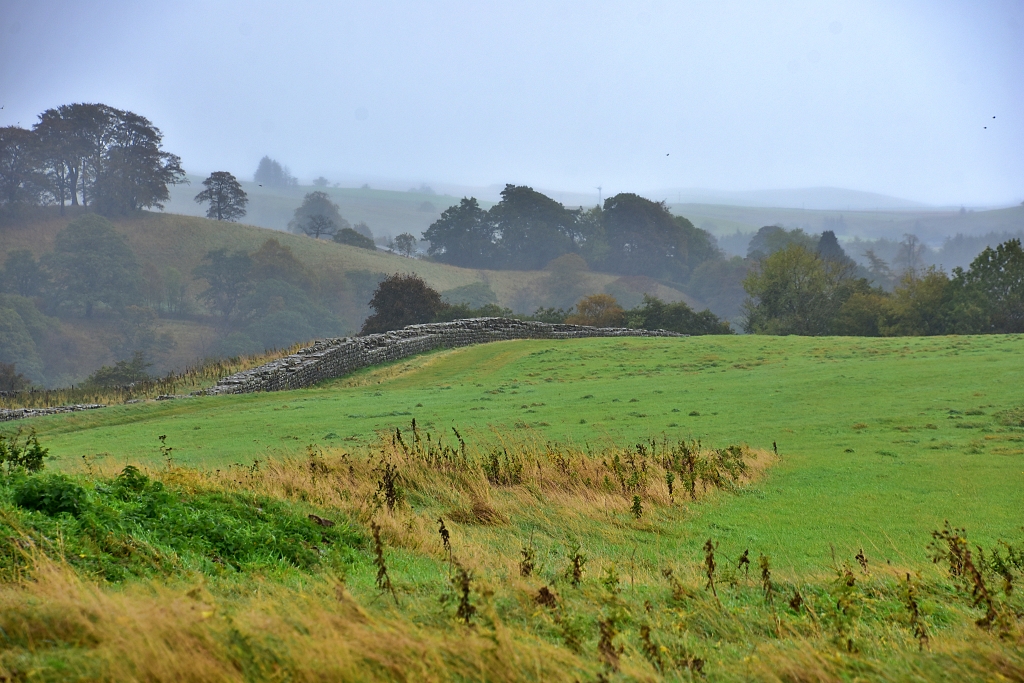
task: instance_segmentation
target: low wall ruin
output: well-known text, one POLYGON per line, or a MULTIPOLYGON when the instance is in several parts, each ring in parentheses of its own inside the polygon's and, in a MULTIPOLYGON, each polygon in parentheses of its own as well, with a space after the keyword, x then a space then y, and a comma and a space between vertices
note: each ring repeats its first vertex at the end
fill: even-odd
POLYGON ((308 387, 324 380, 343 376, 363 368, 389 362, 436 349, 453 348, 491 342, 518 339, 564 339, 598 337, 681 337, 687 335, 659 330, 654 331, 622 328, 602 328, 563 324, 553 324, 504 318, 476 318, 443 323, 412 325, 399 330, 363 336, 321 340, 286 357, 224 378, 204 392, 208 395, 249 393, 261 391, 276 391, 308 387))

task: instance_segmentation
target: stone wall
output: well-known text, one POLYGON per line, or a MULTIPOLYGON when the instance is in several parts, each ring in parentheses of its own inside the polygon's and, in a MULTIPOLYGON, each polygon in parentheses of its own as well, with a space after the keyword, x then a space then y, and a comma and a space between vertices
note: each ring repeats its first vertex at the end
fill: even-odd
POLYGON ((654 331, 619 328, 601 328, 561 324, 552 324, 503 318, 477 318, 443 323, 415 325, 395 331, 358 337, 320 340, 296 353, 255 368, 226 377, 204 392, 210 395, 285 390, 307 387, 327 379, 343 376, 362 368, 392 361, 436 349, 451 348, 496 341, 519 339, 564 339, 594 337, 680 337, 685 335, 660 330, 654 331))
POLYGON ((44 408, 0 409, 0 422, 22 419, 39 416, 88 410, 103 408, 105 406, 101 404, 78 404, 73 405, 44 408))

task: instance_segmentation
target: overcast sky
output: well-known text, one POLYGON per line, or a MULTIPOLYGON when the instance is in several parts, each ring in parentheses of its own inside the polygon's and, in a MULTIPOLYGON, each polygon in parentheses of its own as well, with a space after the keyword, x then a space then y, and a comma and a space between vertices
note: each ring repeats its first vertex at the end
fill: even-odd
POLYGON ((30 126, 45 108, 73 102, 102 102, 148 116, 165 134, 165 149, 179 154, 191 174, 225 169, 249 180, 261 156, 269 153, 305 180, 321 174, 346 184, 381 181, 452 183, 475 187, 508 182, 569 191, 646 191, 671 187, 743 190, 832 186, 877 192, 935 204, 999 205, 1024 201, 1024 1, 992 1, 627 2, 475 1, 403 2, 156 2, 0 0, 0 124, 30 126))

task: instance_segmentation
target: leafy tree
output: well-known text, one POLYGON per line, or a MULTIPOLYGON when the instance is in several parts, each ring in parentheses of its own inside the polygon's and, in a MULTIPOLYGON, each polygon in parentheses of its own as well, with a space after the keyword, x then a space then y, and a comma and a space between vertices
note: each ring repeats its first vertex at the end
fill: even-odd
POLYGON ((254 181, 259 184, 265 185, 269 187, 285 187, 297 185, 297 179, 290 175, 290 170, 268 156, 264 156, 260 161, 257 169, 254 175, 254 181))
POLYGON ((576 313, 566 317, 565 322, 569 324, 582 325, 597 327, 623 327, 625 323, 624 311, 613 296, 606 294, 596 294, 581 299, 576 306, 576 313))
POLYGON ((36 140, 36 157, 40 170, 45 174, 49 191, 60 205, 60 213, 64 216, 66 200, 71 200, 73 205, 77 204, 76 180, 81 160, 87 150, 83 139, 75 134, 74 121, 70 116, 66 116, 64 112, 58 109, 49 109, 39 116, 40 121, 32 127, 36 140))
POLYGON ((19 367, 31 377, 41 377, 44 369, 43 361, 38 352, 37 346, 28 327, 22 318, 19 311, 9 305, 8 297, 3 297, 0 301, 0 363, 8 364, 19 367))
POLYGON ((924 258, 927 252, 927 247, 916 235, 907 233, 904 237, 900 244, 899 248, 893 262, 900 274, 911 272, 912 273, 924 267, 924 258))
POLYGON ((0 205, 33 204, 40 200, 42 184, 46 181, 37 170, 38 166, 36 158, 36 139, 31 131, 14 126, 0 127, 0 205))
POLYGON ((86 214, 76 219, 56 235, 54 251, 44 256, 43 265, 51 278, 50 297, 55 309, 71 315, 83 315, 89 319, 97 307, 120 311, 126 306, 141 302, 141 296, 138 265, 127 241, 107 219, 94 214, 86 214))
POLYGON ((335 242, 339 243, 371 250, 376 250, 377 248, 372 238, 366 236, 358 232, 352 228, 344 228, 336 233, 333 238, 335 242))
POLYGON ((444 263, 468 267, 483 267, 492 266, 496 251, 494 230, 488 222, 486 212, 480 208, 476 198, 463 198, 457 206, 449 207, 423 234, 423 239, 430 241, 428 255, 444 263))
POLYGON ((693 226, 686 218, 672 216, 664 202, 655 202, 631 193, 622 193, 606 200, 603 211, 604 224, 609 251, 606 263, 607 270, 629 275, 642 275, 684 282, 695 267, 705 259, 717 256, 717 248, 710 234, 693 226))
POLYGON ((278 280, 303 289, 308 289, 312 283, 312 279, 305 267, 294 255, 289 247, 281 244, 277 239, 272 238, 265 241, 257 251, 251 254, 251 279, 256 282, 261 282, 265 280, 278 280))
POLYGON ((32 297, 40 294, 47 282, 46 274, 30 250, 23 249, 9 252, 5 261, 0 282, 0 291, 4 291, 24 297, 32 297))
POLYGON ((212 219, 233 221, 244 216, 248 199, 247 195, 235 177, 229 172, 220 171, 213 173, 202 183, 206 189, 197 194, 194 200, 198 203, 210 202, 207 212, 207 217, 212 219))
POLYGON ((295 210, 293 219, 288 225, 290 232, 309 235, 318 239, 322 236, 332 236, 339 231, 350 227, 349 223, 341 216, 338 205, 332 201, 327 193, 320 191, 315 191, 305 195, 302 204, 295 210))
POLYGON ((498 255, 500 264, 504 267, 528 270, 537 270, 558 256, 574 249, 577 215, 554 200, 526 186, 516 186, 507 184, 501 194, 501 200, 488 211, 487 220, 493 233, 500 235, 498 255))
POLYGON ((949 313, 952 292, 949 280, 945 273, 933 266, 922 271, 912 270, 906 271, 891 296, 887 298, 879 323, 879 333, 885 336, 924 336, 948 333, 950 324, 949 313))
POLYGON ((354 231, 372 240, 374 236, 369 226, 364 222, 359 222, 352 226, 352 228, 354 231))
POLYGON ((317 337, 336 336, 341 332, 341 323, 334 315, 311 300, 307 293, 295 285, 276 279, 268 279, 256 284, 253 290, 238 303, 238 318, 245 323, 244 333, 257 343, 253 351, 275 348, 280 349, 287 348, 296 343, 308 341, 317 337))
POLYGON ((966 272, 957 267, 953 272, 953 296, 955 300, 956 315, 960 320, 961 331, 1004 333, 1024 333, 1024 253, 1020 239, 1012 239, 998 245, 995 249, 987 248, 976 257, 966 272))
POLYGON ((641 306, 626 313, 630 327, 651 330, 659 329, 692 335, 734 334, 728 322, 723 322, 708 309, 697 313, 683 301, 672 303, 666 303, 655 297, 646 294, 641 306))
POLYGON ((743 281, 753 266, 752 262, 737 256, 727 259, 712 259, 700 264, 691 274, 686 291, 707 306, 719 316, 727 320, 737 321, 742 315, 745 292, 743 288, 743 281))
POLYGON ((327 187, 331 182, 323 176, 320 176, 313 180, 313 185, 317 187, 327 187))
POLYGON ((96 207, 106 214, 123 213, 151 207, 163 208, 162 202, 169 198, 168 185, 186 182, 185 173, 180 164, 180 158, 161 149, 162 133, 146 118, 129 111, 114 110, 116 114, 95 182, 96 207))
POLYGON ((220 313, 224 321, 228 321, 238 306, 239 302, 252 288, 251 274, 253 263, 248 253, 240 250, 230 254, 225 248, 208 252, 204 258, 205 262, 196 267, 193 272, 194 277, 207 280, 208 286, 198 297, 206 302, 209 306, 220 313))
POLYGON ((87 378, 84 385, 96 387, 115 387, 126 386, 152 379, 147 370, 153 365, 146 361, 143 352, 139 351, 134 353, 132 359, 117 361, 114 366, 103 366, 87 378))
POLYGON ((761 260, 776 252, 793 245, 799 245, 811 250, 816 250, 818 240, 807 234, 800 228, 789 230, 777 225, 761 227, 751 239, 748 247, 747 258, 754 260, 761 260))
POLYGON ((378 285, 369 304, 374 313, 365 320, 360 334, 367 334, 403 328, 408 325, 430 322, 444 309, 440 294, 430 287, 419 276, 394 274, 388 277, 378 285))
POLYGON ((411 257, 416 248, 416 239, 411 233, 402 233, 392 240, 391 246, 394 252, 407 257, 411 257))
POLYGON ((845 252, 839 242, 833 230, 825 230, 821 235, 818 242, 816 250, 819 256, 824 259, 838 262, 850 265, 856 265, 853 261, 845 252))
POLYGON ((743 284, 749 297, 744 306, 747 316, 745 331, 766 334, 795 334, 813 336, 833 333, 833 323, 840 308, 853 291, 852 267, 823 258, 802 245, 795 244, 763 258, 756 268, 748 274, 743 284))

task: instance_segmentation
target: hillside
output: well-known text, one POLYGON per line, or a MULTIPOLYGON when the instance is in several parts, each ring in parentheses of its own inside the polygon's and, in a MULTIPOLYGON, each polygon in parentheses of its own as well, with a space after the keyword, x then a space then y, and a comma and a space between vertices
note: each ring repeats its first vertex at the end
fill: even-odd
MULTIPOLYGON (((459 201, 458 197, 422 191, 398 191, 364 188, 317 187, 313 186, 265 187, 253 182, 239 181, 249 199, 245 221, 251 225, 283 231, 307 192, 324 191, 339 207, 341 215, 352 224, 363 222, 371 228, 375 237, 391 237, 407 231, 418 238, 443 211, 459 201)), ((194 202, 194 196, 200 191, 203 177, 189 176, 190 184, 169 186, 170 200, 165 205, 165 212, 198 217, 205 216, 205 207, 194 202)))
MULTIPOLYGON (((148 286, 159 288, 174 277, 182 278, 192 314, 160 317, 154 324, 155 335, 170 334, 175 344, 156 366, 160 372, 184 366, 218 352, 218 341, 225 336, 216 319, 200 309, 194 300, 207 284, 190 276, 210 250, 255 252, 270 238, 288 248, 313 277, 316 299, 340 319, 340 334, 357 332, 368 312, 367 303, 378 278, 391 273, 416 273, 441 293, 475 283, 485 283, 495 295, 498 304, 527 314, 540 306, 570 307, 580 296, 605 291, 609 286, 627 306, 637 305, 643 289, 667 301, 685 300, 694 307, 700 304, 679 291, 657 283, 631 280, 616 285, 617 276, 599 273, 573 273, 574 286, 567 288, 547 271, 495 271, 466 269, 399 256, 385 251, 371 251, 265 228, 160 212, 143 212, 113 220, 116 230, 125 236, 139 263, 148 286)), ((62 371, 63 382, 77 383, 101 365, 117 360, 109 349, 117 332, 109 320, 63 319, 64 338, 73 339, 77 361, 62 371)), ((28 249, 37 257, 53 249, 54 237, 75 217, 71 208, 63 218, 52 208, 34 210, 29 217, 0 225, 0 264, 13 250, 28 249)), ((300 339, 285 338, 280 345, 289 346, 300 339)))

